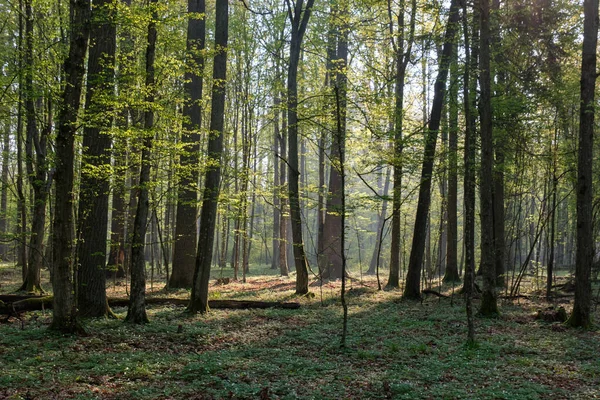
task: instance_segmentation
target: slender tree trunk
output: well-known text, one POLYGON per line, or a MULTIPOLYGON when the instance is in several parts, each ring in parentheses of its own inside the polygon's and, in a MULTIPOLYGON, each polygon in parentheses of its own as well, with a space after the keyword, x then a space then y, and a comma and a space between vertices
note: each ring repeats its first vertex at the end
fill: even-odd
POLYGON ((441 58, 439 62, 438 75, 436 81, 429 125, 426 140, 419 192, 419 197, 415 221, 412 246, 403 299, 420 299, 421 270, 425 246, 427 222, 431 199, 431 182, 437 137, 440 124, 448 72, 454 45, 454 39, 458 26, 458 6, 456 0, 452 0, 449 15, 441 58))
POLYGON ((376 235, 376 240, 368 270, 366 271, 367 275, 373 275, 377 272, 377 268, 378 262, 381 255, 381 243, 383 239, 383 227, 387 217, 387 206, 388 202, 387 199, 389 192, 391 168, 387 167, 383 191, 383 197, 381 211, 378 220, 376 235))
POLYGON ((72 16, 69 52, 64 64, 65 82, 58 122, 55 149, 55 166, 56 203, 52 237, 53 253, 53 272, 52 277, 53 295, 53 320, 50 328, 64 332, 71 333, 80 329, 76 319, 76 310, 73 292, 73 213, 74 163, 74 142, 77 124, 77 115, 79 111, 83 77, 86 68, 84 64, 89 35, 90 11, 90 0, 70 0, 70 7, 72 16))
POLYGON ((474 344, 475 339, 472 301, 475 277, 475 189, 476 185, 475 178, 476 134, 475 133, 476 119, 474 114, 476 82, 471 79, 471 72, 477 71, 478 61, 477 45, 478 41, 479 20, 477 7, 474 7, 473 24, 472 34, 473 38, 472 42, 469 39, 469 34, 467 12, 467 3, 463 1, 463 28, 465 47, 465 64, 463 84, 463 94, 465 123, 464 166, 465 164, 464 183, 464 244, 465 267, 464 284, 464 293, 466 302, 467 332, 467 344, 474 344), (472 52, 469 44, 473 43, 472 52))
POLYGON ((7 261, 8 257, 8 245, 4 242, 9 232, 7 213, 9 185, 8 186, 9 172, 10 135, 10 118, 5 123, 3 135, 2 160, 1 180, 0 211, 0 234, 2 238, 2 243, 0 243, 0 257, 2 261, 7 261))
POLYGON ((141 164, 138 186, 137 205, 133 227, 131 249, 131 284, 130 299, 126 321, 137 324, 147 323, 148 319, 145 306, 146 277, 145 242, 149 209, 149 189, 151 166, 151 156, 153 137, 154 113, 151 107, 155 100, 155 60, 157 33, 156 23, 158 19, 157 0, 151 0, 149 4, 151 8, 151 18, 147 28, 146 67, 145 85, 147 92, 145 100, 148 108, 144 112, 144 137, 142 145, 141 164))
POLYGON ((491 100, 490 42, 490 29, 489 25, 490 11, 490 0, 480 0, 480 41, 479 80, 481 93, 479 102, 481 146, 480 189, 481 247, 481 267, 483 278, 483 288, 482 299, 479 311, 482 316, 494 316, 498 314, 496 287, 495 248, 494 243, 494 223, 493 190, 494 181, 493 166, 494 155, 493 148, 493 130, 491 100))
MULTIPOLYGON (((298 89, 297 78, 301 44, 312 10, 314 0, 308 0, 303 12, 304 0, 296 0, 293 4, 293 12, 290 12, 291 28, 290 55, 288 70, 288 80, 287 84, 288 94, 288 186, 290 214, 293 243, 294 261, 296 272, 296 294, 303 294, 308 293, 308 268, 302 235, 302 225, 299 196, 299 182, 300 174, 298 162, 298 117, 297 112, 298 98, 298 89)), ((291 10, 290 0, 285 0, 291 10)))
POLYGON ((23 13, 23 0, 19 0, 19 28, 18 45, 19 53, 18 58, 19 74, 18 78, 19 82, 19 98, 17 114, 16 140, 17 154, 17 178, 16 182, 17 196, 17 257, 17 265, 21 266, 22 281, 26 281, 27 269, 27 255, 26 234, 27 210, 23 188, 23 153, 22 149, 23 137, 23 118, 24 78, 23 67, 24 59, 23 38, 24 34, 23 13))
POLYGON ((187 310, 192 313, 205 313, 209 311, 208 302, 208 291, 217 211, 223 147, 224 113, 225 105, 225 88, 227 65, 228 26, 228 0, 216 0, 215 44, 216 52, 213 65, 213 83, 211 105, 210 135, 208 142, 207 157, 215 162, 206 171, 200 226, 193 283, 190 303, 187 310))
POLYGON ((445 282, 456 282, 460 281, 457 258, 458 254, 458 231, 457 227, 458 199, 457 192, 458 162, 458 98, 459 76, 457 55, 454 55, 450 68, 449 109, 449 138, 448 171, 447 222, 447 238, 446 267, 443 280, 445 282))
MULTIPOLYGON (((25 68, 24 97, 26 117, 26 166, 33 195, 31 235, 29 241, 28 267, 26 277, 20 290, 31 292, 44 292, 41 286, 41 270, 43 266, 43 247, 46 217, 46 206, 48 195, 47 182, 48 178, 46 160, 46 147, 51 124, 44 128, 40 134, 38 129, 33 88, 33 46, 34 24, 32 4, 30 0, 25 0, 25 39, 24 60, 25 68)), ((51 113, 51 99, 46 99, 49 113, 51 113)), ((52 115, 48 115, 49 121, 52 115)))
POLYGON ((274 101, 273 110, 274 108, 274 120, 273 145, 273 168, 274 172, 273 179, 273 228, 272 239, 273 257, 271 263, 271 270, 278 270, 279 256, 279 238, 280 226, 282 218, 281 219, 280 191, 281 193, 279 172, 280 160, 279 144, 281 135, 280 130, 280 107, 281 99, 276 94, 274 101))
POLYGON ((183 113, 184 119, 182 142, 185 147, 180 159, 182 170, 178 186, 178 193, 174 251, 173 256, 173 270, 168 286, 172 288, 191 288, 193 283, 197 229, 196 221, 197 211, 198 160, 200 147, 200 131, 202 120, 202 113, 201 104, 203 89, 203 79, 204 59, 202 51, 205 47, 205 0, 188 0, 188 8, 187 55, 188 59, 185 80, 185 90, 190 98, 184 105, 183 113))
POLYGON ((575 283, 575 299, 572 313, 567 322, 570 326, 587 328, 591 326, 591 299, 592 295, 590 277, 593 260, 594 238, 592 227, 593 138, 594 134, 595 100, 595 87, 597 75, 596 65, 597 55, 598 13, 598 0, 584 0, 584 25, 581 78, 580 83, 580 102, 577 193, 577 234, 575 283))
POLYGON ((111 129, 112 119, 110 112, 104 112, 108 105, 102 103, 102 98, 111 98, 114 91, 114 69, 116 46, 116 29, 111 0, 101 0, 93 4, 91 25, 85 110, 89 123, 83 130, 83 165, 81 179, 78 222, 80 231, 78 237, 80 241, 78 248, 77 289, 78 311, 80 316, 95 317, 105 316, 108 310, 106 295, 106 258, 110 178, 107 173, 97 173, 110 165, 110 153, 111 139, 106 130, 111 129))

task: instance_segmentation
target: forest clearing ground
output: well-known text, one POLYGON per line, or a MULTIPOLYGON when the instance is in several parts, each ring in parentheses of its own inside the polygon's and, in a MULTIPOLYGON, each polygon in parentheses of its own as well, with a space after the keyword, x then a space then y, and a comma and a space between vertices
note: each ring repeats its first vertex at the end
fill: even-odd
MULTIPOLYGON (((523 298, 501 300, 501 318, 476 320, 477 347, 465 348, 466 326, 463 300, 456 293, 453 298, 426 297, 422 303, 400 301, 401 291, 378 291, 374 276, 353 279, 348 283, 349 321, 348 349, 339 349, 342 310, 339 304, 339 281, 310 286, 315 297, 294 296, 294 275, 284 279, 265 269, 252 270, 246 282, 217 283, 218 269, 211 284, 211 298, 281 301, 299 301, 303 306, 297 310, 214 310, 206 316, 185 316, 183 306, 160 306, 147 309, 151 324, 136 327, 119 320, 102 319, 86 321, 88 337, 60 336, 47 331, 52 313, 33 312, 0 324, 0 399, 65 399, 69 398, 90 399, 311 399, 430 399, 535 399, 600 398, 600 332, 565 329, 562 324, 537 321, 534 313, 550 305, 532 291, 523 298)), ((4 267, 0 271, 0 293, 10 293, 18 284, 18 270, 4 267)), ((164 292, 157 282, 147 295, 181 297, 189 295, 185 290, 164 292)), ((109 285, 108 294, 112 297, 125 296, 125 285, 109 285)), ((569 311, 572 299, 564 296, 559 302, 569 311)), ((445 284, 440 292, 451 296, 453 288, 445 284)), ((124 317, 126 308, 116 308, 117 315, 124 317)), ((594 308, 595 322, 599 321, 600 311, 594 308)))

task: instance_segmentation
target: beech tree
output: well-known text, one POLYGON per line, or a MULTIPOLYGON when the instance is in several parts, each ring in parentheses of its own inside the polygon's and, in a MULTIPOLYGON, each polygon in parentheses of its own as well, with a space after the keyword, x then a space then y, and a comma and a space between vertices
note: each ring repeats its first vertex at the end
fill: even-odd
POLYGON ((55 150, 56 156, 55 179, 56 192, 52 242, 53 248, 53 275, 52 280, 53 294, 53 319, 50 328, 64 332, 71 333, 80 329, 77 319, 75 303, 73 293, 73 233, 74 229, 73 214, 74 164, 74 142, 76 130, 77 115, 79 110, 83 79, 85 71, 85 56, 87 51, 90 26, 90 0, 70 0, 70 8, 72 17, 70 27, 69 52, 64 64, 65 81, 64 90, 62 94, 58 122, 55 150))
POLYGON ((581 72, 580 89, 579 132, 577 180, 577 233, 575 300, 572 312, 567 322, 570 326, 587 328, 591 326, 591 297, 592 293, 590 278, 592 265, 594 258, 594 233, 592 229, 592 215, 593 181, 592 177, 595 109, 595 94, 597 71, 598 0, 584 0, 584 25, 581 72))
POLYGON ((207 147, 207 153, 210 163, 206 170, 200 220, 200 227, 191 297, 188 311, 192 313, 205 313, 209 311, 208 300, 208 291, 217 213, 217 204, 220 190, 221 166, 223 147, 224 113, 225 107, 225 88, 227 73, 228 18, 228 0, 217 0, 215 14, 215 55, 213 65, 213 84, 211 96, 211 115, 209 135, 207 147))

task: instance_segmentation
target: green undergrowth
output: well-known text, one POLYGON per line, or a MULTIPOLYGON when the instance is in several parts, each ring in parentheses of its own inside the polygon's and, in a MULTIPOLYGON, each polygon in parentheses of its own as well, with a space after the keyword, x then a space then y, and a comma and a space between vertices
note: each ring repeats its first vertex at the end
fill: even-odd
MULTIPOLYGON (((102 319, 85 321, 88 336, 59 336, 47 330, 51 315, 39 313, 25 314, 22 321, 14 319, 0 326, 0 399, 68 399, 378 399, 537 399, 592 398, 600 395, 600 331, 568 330, 559 323, 546 323, 534 319, 535 310, 548 304, 527 301, 502 303, 499 319, 476 319, 476 345, 467 346, 464 305, 460 298, 429 298, 421 303, 400 301, 401 291, 380 292, 354 283, 349 293, 349 332, 346 349, 339 346, 342 321, 337 289, 323 286, 323 301, 318 287, 311 287, 315 297, 296 297, 291 289, 273 289, 280 281, 270 281, 254 290, 232 292, 227 285, 210 287, 212 297, 296 301, 303 305, 299 310, 214 310, 207 315, 186 316, 183 307, 167 306, 149 308, 151 323, 141 326, 128 325, 121 320, 102 319)), ((127 309, 116 308, 117 315, 124 317, 127 309)), ((282 284, 293 284, 293 279, 280 279, 282 284)))

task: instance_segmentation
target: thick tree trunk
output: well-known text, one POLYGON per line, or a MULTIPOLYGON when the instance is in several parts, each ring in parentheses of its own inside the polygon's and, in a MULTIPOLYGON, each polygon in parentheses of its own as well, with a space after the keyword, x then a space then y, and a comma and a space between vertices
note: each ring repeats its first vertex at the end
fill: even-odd
POLYGON ((495 251, 494 240, 494 220, 493 187, 494 183, 493 164, 494 159, 493 144, 493 127, 492 118, 491 95, 490 46, 490 29, 489 25, 490 9, 489 0, 480 0, 480 56, 479 67, 480 99, 479 103, 481 146, 480 186, 481 251, 481 267, 483 278, 483 288, 482 299, 479 312, 484 316, 494 316, 498 314, 496 287, 495 251))
POLYGON ((203 90, 203 77, 204 61, 203 52, 205 45, 205 0, 189 0, 188 5, 187 58, 187 67, 185 79, 185 91, 191 99, 183 105, 184 122, 182 142, 185 147, 180 159, 182 170, 178 186, 178 194, 174 249, 173 256, 173 270, 168 286, 172 288, 192 288, 193 280, 197 234, 197 205, 198 159, 200 148, 200 131, 202 120, 201 102, 203 90))
POLYGON ((596 65, 597 55, 598 13, 598 0, 584 0, 584 28, 581 77, 580 84, 580 110, 577 188, 577 231, 576 266, 575 275, 576 279, 575 300, 572 313, 567 322, 570 326, 587 328, 591 326, 591 300, 592 294, 590 277, 593 260, 594 238, 592 227, 593 138, 594 134, 595 104, 595 87, 597 75, 596 65))
POLYGON ((435 83, 434 96, 426 139, 419 192, 419 197, 415 221, 412 245, 405 289, 402 298, 411 299, 420 299, 421 269, 426 239, 427 218, 429 213, 431 198, 431 182, 437 137, 440 124, 449 66, 453 50, 455 35, 458 29, 458 6, 457 0, 452 0, 449 15, 441 58, 439 62, 438 75, 435 83))
POLYGON ((56 186, 55 213, 53 224, 53 270, 52 283, 54 295, 53 300, 53 318, 51 329, 72 333, 80 329, 76 319, 76 310, 73 293, 73 213, 74 163, 74 142, 77 125, 77 116, 80 104, 83 76, 85 71, 84 62, 88 43, 90 15, 90 0, 71 0, 70 5, 72 17, 69 53, 64 64, 65 78, 65 84, 59 116, 55 148, 56 159, 55 182, 56 186))
MULTIPOLYGON (((154 112, 150 109, 144 110, 144 138, 142 146, 141 165, 139 176, 137 205, 133 227, 131 250, 131 280, 130 301, 126 321, 137 324, 147 323, 148 319, 145 306, 146 275, 145 242, 149 209, 149 189, 151 166, 151 155, 153 138, 154 112)), ((151 17, 147 30, 146 66, 145 71, 146 75, 145 82, 147 93, 145 100, 149 107, 154 103, 156 90, 155 85, 155 57, 157 33, 156 22, 158 18, 158 13, 156 9, 157 0, 151 0, 150 4, 152 8, 151 17)))
POLYGON ((207 157, 213 162, 206 172, 201 213, 200 229, 197 250, 191 297, 188 309, 191 313, 204 313, 209 312, 208 293, 217 211, 223 147, 224 114, 225 104, 225 86, 227 67, 228 24, 228 0, 216 0, 215 44, 216 52, 213 65, 213 85, 211 99, 211 108, 210 135, 208 140, 207 157))
POLYGON ((77 290, 78 310, 80 316, 91 317, 99 317, 107 314, 106 297, 106 258, 110 178, 108 174, 100 172, 110 165, 110 155, 111 139, 107 131, 113 123, 110 113, 103 112, 107 106, 101 99, 110 98, 114 91, 114 69, 116 45, 116 29, 111 0, 101 0, 93 4, 92 15, 85 110, 89 123, 83 130, 83 165, 81 179, 78 222, 80 230, 78 236, 80 242, 78 246, 77 290))

